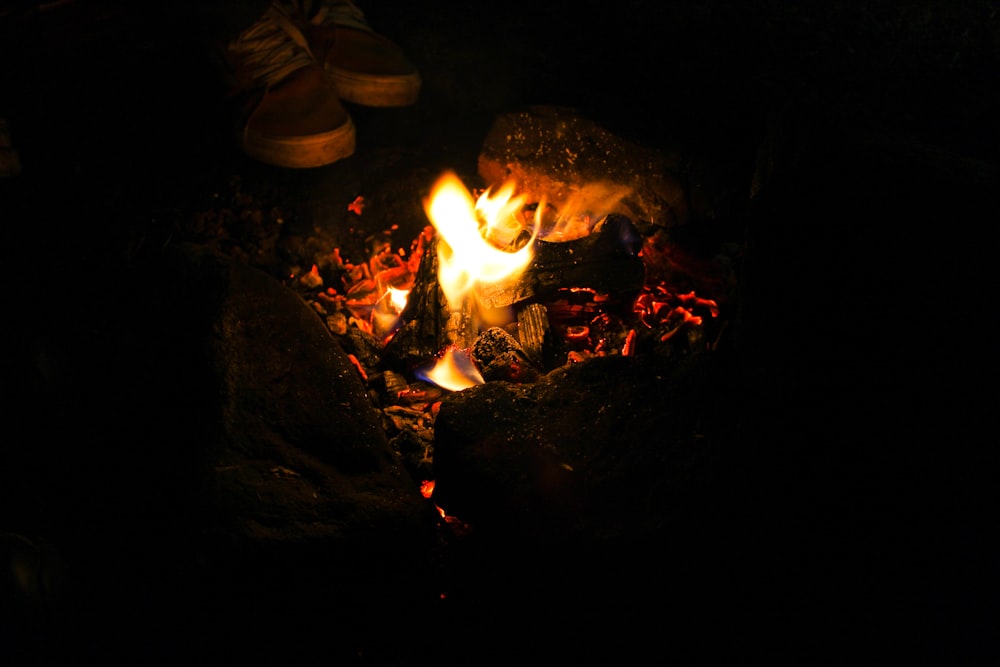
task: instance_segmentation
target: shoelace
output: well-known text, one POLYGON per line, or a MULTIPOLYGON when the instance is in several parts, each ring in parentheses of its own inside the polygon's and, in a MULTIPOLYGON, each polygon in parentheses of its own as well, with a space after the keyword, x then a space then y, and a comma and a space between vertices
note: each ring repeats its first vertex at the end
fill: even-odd
POLYGON ((361 9, 350 0, 292 0, 292 5, 306 20, 314 25, 326 25, 330 24, 372 32, 371 28, 368 24, 361 9))
POLYGON ((258 84, 269 87, 283 80, 292 72, 314 63, 306 38, 294 24, 284 8, 273 2, 261 19, 239 36, 230 46, 232 52, 242 58, 249 74, 258 84))

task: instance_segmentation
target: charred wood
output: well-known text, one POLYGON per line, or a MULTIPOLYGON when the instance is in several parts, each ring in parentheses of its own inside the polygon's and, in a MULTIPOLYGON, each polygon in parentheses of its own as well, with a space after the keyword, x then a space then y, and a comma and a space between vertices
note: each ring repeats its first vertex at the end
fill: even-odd
POLYGON ((454 330, 456 325, 444 294, 440 287, 437 277, 438 271, 437 236, 429 241, 424 251, 408 296, 407 304, 400 316, 401 326, 384 348, 383 360, 385 367, 406 370, 425 363, 450 343, 447 331, 454 330))
POLYGON ((527 356, 517 339, 499 327, 490 327, 479 336, 472 347, 471 357, 485 381, 501 380, 513 382, 529 383, 537 380, 541 374, 527 356))
POLYGON ((529 304, 518 311, 518 340, 526 356, 537 366, 543 368, 547 366, 547 359, 552 348, 552 338, 547 308, 540 304, 529 304))
POLYGON ((551 300, 563 289, 583 288, 611 295, 618 301, 632 301, 645 284, 645 266, 639 254, 642 247, 641 235, 628 218, 620 215, 610 215, 595 225, 591 234, 580 239, 563 243, 539 241, 536 245, 536 255, 529 274, 535 301, 543 302, 551 300))

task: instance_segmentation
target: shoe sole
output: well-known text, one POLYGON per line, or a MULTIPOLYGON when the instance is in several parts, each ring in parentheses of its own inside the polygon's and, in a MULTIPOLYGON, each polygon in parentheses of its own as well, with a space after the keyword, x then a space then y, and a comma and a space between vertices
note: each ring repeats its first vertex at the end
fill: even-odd
POLYGON ((406 75, 389 75, 383 76, 362 74, 334 67, 328 67, 327 71, 331 78, 341 100, 364 106, 377 107, 398 107, 412 105, 417 101, 422 81, 418 73, 406 75))
POLYGON ((334 130, 320 134, 305 136, 265 136, 245 131, 242 142, 242 148, 248 156, 261 162, 275 166, 291 168, 311 168, 329 165, 354 154, 356 146, 356 130, 352 120, 348 117, 347 122, 334 130))

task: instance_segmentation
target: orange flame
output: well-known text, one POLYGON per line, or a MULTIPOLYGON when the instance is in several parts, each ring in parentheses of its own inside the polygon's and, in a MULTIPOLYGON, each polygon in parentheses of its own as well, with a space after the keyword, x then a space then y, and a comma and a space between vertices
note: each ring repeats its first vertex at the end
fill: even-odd
POLYGON ((508 245, 522 229, 513 216, 525 204, 522 198, 513 197, 513 186, 504 186, 493 196, 488 190, 477 202, 453 172, 446 172, 433 187, 431 195, 425 202, 425 211, 438 233, 439 281, 451 310, 461 310, 465 300, 480 283, 494 283, 513 278, 520 274, 532 259, 532 244, 528 243, 513 252, 506 251, 497 245, 508 245))
POLYGON ((417 371, 418 377, 449 391, 460 391, 476 385, 484 385, 485 381, 468 356, 466 352, 454 346, 448 346, 442 356, 429 370, 417 371))
POLYGON ((390 286, 379 296, 372 309, 371 320, 372 333, 381 336, 391 335, 400 323, 399 317, 406 305, 409 294, 409 290, 398 289, 390 286))

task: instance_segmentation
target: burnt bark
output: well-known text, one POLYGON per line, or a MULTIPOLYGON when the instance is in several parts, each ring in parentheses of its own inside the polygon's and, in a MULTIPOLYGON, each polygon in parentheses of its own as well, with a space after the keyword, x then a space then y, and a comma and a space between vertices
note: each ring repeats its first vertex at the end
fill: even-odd
POLYGON ((446 327, 450 317, 447 300, 439 285, 437 277, 438 271, 437 238, 436 234, 428 243, 422 256, 406 305, 400 317, 403 324, 386 346, 383 356, 383 366, 406 371, 424 363, 446 346, 446 327))

